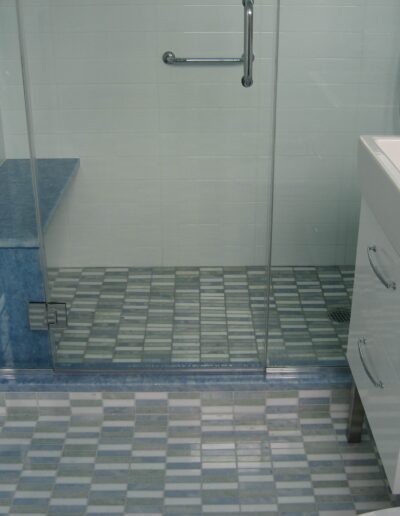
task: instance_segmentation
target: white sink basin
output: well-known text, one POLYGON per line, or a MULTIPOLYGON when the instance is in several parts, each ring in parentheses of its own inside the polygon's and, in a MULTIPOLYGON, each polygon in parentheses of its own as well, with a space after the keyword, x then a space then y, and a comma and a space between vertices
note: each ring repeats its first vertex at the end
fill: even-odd
POLYGON ((369 136, 361 138, 359 153, 359 168, 361 172, 361 189, 363 195, 396 251, 400 254, 400 137, 373 137, 369 136))

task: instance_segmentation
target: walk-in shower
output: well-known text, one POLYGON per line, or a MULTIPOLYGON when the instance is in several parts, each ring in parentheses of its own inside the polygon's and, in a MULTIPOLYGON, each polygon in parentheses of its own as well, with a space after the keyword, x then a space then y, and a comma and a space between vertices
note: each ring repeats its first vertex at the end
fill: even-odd
POLYGON ((0 311, 2 367, 52 367, 71 370, 227 369, 239 371, 289 366, 344 365, 348 322, 330 317, 331 312, 343 313, 350 308, 359 201, 355 166, 359 134, 393 132, 397 127, 399 36, 400 5, 392 1, 216 0, 207 4, 198 0, 0 0, 0 189, 0 265, 0 311))

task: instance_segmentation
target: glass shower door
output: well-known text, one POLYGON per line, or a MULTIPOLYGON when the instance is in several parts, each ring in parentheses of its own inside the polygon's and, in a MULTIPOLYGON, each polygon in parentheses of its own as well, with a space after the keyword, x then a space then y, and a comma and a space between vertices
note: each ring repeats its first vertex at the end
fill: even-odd
POLYGON ((277 1, 215 0, 212 4, 183 0, 91 0, 83 3, 66 0, 20 0, 37 156, 47 165, 49 175, 59 178, 60 198, 44 237, 52 302, 67 304, 68 325, 52 330, 56 368, 71 369, 141 369, 168 367, 259 369, 265 364, 265 327, 271 187, 271 171, 274 112, 275 49, 277 1))
POLYGON ((45 302, 45 290, 41 259, 39 219, 37 211, 33 161, 29 144, 22 73, 16 4, 16 0, 0 0, 0 368, 9 372, 25 369, 46 369, 52 367, 52 361, 49 337, 47 331, 32 331, 33 321, 30 316, 30 307, 45 302))
POLYGON ((344 2, 340 0, 321 2, 298 0, 282 3, 280 15, 279 75, 277 83, 277 117, 271 305, 269 325, 268 356, 270 366, 347 366, 346 353, 360 206, 360 190, 357 171, 357 150, 360 134, 399 134, 399 80, 400 38, 398 28, 400 17, 400 3, 389 0, 372 0, 368 2, 344 2))

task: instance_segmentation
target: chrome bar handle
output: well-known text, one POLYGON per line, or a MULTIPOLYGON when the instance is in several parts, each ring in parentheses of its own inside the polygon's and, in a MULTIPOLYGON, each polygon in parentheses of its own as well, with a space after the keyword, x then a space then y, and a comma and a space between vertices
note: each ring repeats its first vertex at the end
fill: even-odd
POLYGON ((189 57, 176 57, 173 51, 167 51, 163 53, 162 59, 165 64, 172 65, 186 65, 190 64, 199 65, 197 64, 211 65, 215 64, 220 65, 225 65, 239 64, 243 63, 243 57, 226 57, 228 58, 220 57, 213 58, 189 57))
POLYGON ((244 8, 244 53, 243 57, 244 70, 244 74, 242 78, 242 85, 247 88, 253 84, 253 78, 252 74, 253 70, 253 61, 254 57, 253 52, 253 26, 254 4, 254 0, 242 0, 244 8))
POLYGON ((358 349, 361 362, 368 377, 372 383, 376 388, 380 388, 383 389, 384 385, 382 381, 378 379, 376 379, 370 371, 367 365, 366 361, 362 347, 367 345, 366 344, 366 339, 361 337, 358 341, 358 349))
POLYGON ((386 279, 383 275, 379 270, 373 261, 372 257, 372 253, 377 253, 377 248, 375 245, 371 245, 367 247, 367 253, 369 262, 372 269, 375 274, 382 284, 388 289, 396 290, 397 287, 396 282, 386 279))

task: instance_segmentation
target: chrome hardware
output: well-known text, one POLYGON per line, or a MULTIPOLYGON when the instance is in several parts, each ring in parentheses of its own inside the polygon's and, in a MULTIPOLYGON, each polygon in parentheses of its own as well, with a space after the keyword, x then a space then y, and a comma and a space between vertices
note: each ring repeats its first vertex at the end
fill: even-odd
POLYGON ((373 271, 382 284, 388 289, 389 289, 395 290, 397 287, 396 282, 388 280, 382 274, 374 263, 372 259, 372 254, 370 253, 377 253, 377 247, 374 245, 372 245, 367 247, 368 260, 373 271))
POLYGON ((254 55, 253 54, 253 24, 254 4, 254 0, 242 0, 244 8, 244 57, 243 61, 244 65, 244 74, 242 78, 242 85, 245 87, 250 87, 253 83, 252 71, 254 55))
POLYGON ((229 65, 234 64, 239 64, 243 63, 243 57, 237 58, 200 58, 191 57, 193 58, 179 57, 175 56, 174 52, 170 51, 167 51, 163 54, 162 59, 164 63, 169 65, 184 64, 192 64, 196 65, 201 64, 207 65, 218 64, 218 65, 225 64, 229 65))
POLYGON ((362 347, 367 345, 366 344, 366 339, 361 337, 358 341, 358 349, 360 358, 365 371, 368 377, 372 383, 375 387, 383 389, 384 385, 382 381, 378 379, 378 380, 374 378, 373 374, 370 371, 367 365, 366 361, 362 347))
POLYGON ((49 327, 60 329, 67 328, 67 308, 65 303, 29 302, 29 325, 31 331, 45 331, 49 329, 49 327))
POLYGON ((166 51, 162 56, 162 61, 168 65, 228 65, 243 64, 244 70, 244 74, 241 81, 244 87, 250 87, 253 83, 253 79, 252 75, 254 58, 253 49, 253 26, 254 4, 254 0, 242 0, 244 8, 244 54, 240 57, 217 57, 213 58, 189 57, 177 57, 173 51, 166 51))

